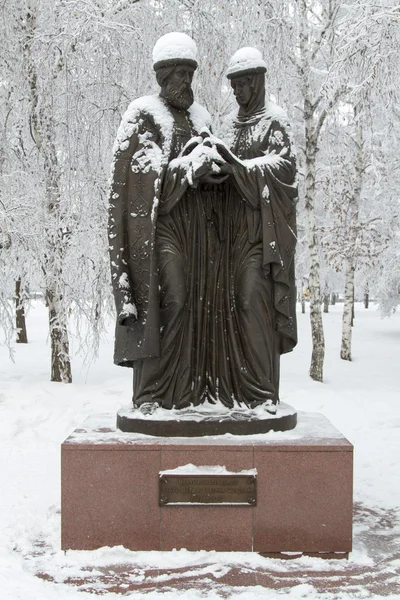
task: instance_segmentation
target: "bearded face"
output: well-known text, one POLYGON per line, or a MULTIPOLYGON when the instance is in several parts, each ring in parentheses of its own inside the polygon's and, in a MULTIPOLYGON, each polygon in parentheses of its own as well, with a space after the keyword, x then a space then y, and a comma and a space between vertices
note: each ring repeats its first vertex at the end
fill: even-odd
POLYGON ((165 94, 164 96, 169 103, 174 107, 181 110, 186 110, 193 104, 194 98, 193 92, 190 86, 185 83, 179 85, 169 82, 165 88, 165 94))
POLYGON ((165 71, 165 77, 162 78, 161 87, 161 95, 174 107, 180 110, 186 110, 193 104, 194 98, 193 92, 191 86, 194 70, 191 66, 182 64, 165 71))

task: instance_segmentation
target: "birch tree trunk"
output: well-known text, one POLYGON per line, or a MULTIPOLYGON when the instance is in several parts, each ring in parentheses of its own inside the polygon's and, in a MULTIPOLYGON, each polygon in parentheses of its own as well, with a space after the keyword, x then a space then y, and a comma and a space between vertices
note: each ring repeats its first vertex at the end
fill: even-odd
POLYGON ((310 369, 310 377, 317 381, 323 382, 323 367, 325 351, 325 346, 321 307, 320 276, 319 245, 316 223, 315 206, 316 184, 316 160, 318 136, 323 120, 316 126, 314 122, 315 104, 312 100, 312 94, 310 80, 311 73, 309 39, 308 9, 306 0, 301 0, 300 7, 300 22, 299 39, 302 85, 303 106, 305 126, 305 207, 307 226, 307 234, 309 254, 310 317, 312 337, 312 353, 310 369))
POLYGON ((369 308, 369 293, 367 290, 364 295, 364 308, 367 309, 369 308))
POLYGON ((67 321, 67 317, 61 302, 62 298, 60 293, 55 285, 55 292, 48 288, 46 297, 47 301, 49 318, 49 325, 51 345, 51 381, 67 383, 72 383, 71 363, 70 362, 68 333, 66 325, 67 321))
POLYGON ((63 258, 64 257, 62 227, 60 212, 60 173, 55 142, 55 130, 52 114, 51 100, 40 94, 38 82, 38 71, 32 51, 36 27, 36 15, 38 8, 37 0, 29 0, 26 18, 26 37, 24 46, 31 105, 30 123, 32 136, 39 154, 43 162, 46 201, 45 248, 45 257, 43 267, 46 289, 46 301, 49 312, 49 329, 51 344, 51 381, 68 383, 72 381, 67 324, 67 316, 63 301, 62 289, 63 271, 63 258))
POLYGON ((48 218, 46 226, 46 258, 44 267, 46 282, 46 301, 49 313, 49 329, 51 344, 51 381, 67 383, 72 383, 72 375, 69 351, 69 344, 67 324, 68 320, 66 308, 63 301, 63 281, 64 241, 60 212, 59 172, 56 151, 52 138, 48 135, 48 146, 44 161, 46 184, 46 199, 48 218))
MULTIPOLYGON (((363 134, 361 124, 358 117, 358 109, 355 107, 356 129, 354 142, 356 147, 355 158, 355 178, 354 189, 348 213, 349 213, 350 225, 349 229, 354 248, 355 248, 357 239, 357 228, 359 220, 359 213, 364 165, 363 160, 363 134)), ((342 326, 342 337, 340 357, 344 360, 351 360, 351 344, 352 330, 354 318, 354 277, 356 265, 354 257, 348 257, 346 268, 345 293, 342 326)))
POLYGON ((316 144, 314 144, 313 135, 305 141, 308 148, 308 152, 306 156, 305 191, 305 206, 307 219, 308 235, 309 261, 310 266, 309 277, 310 301, 310 317, 312 337, 312 353, 310 369, 310 375, 312 379, 323 382, 323 367, 325 352, 325 345, 321 306, 320 277, 319 243, 316 226, 315 213, 315 162, 316 144))
POLYGON ((351 260, 347 261, 345 282, 344 305, 342 323, 342 336, 340 357, 344 360, 351 361, 352 322, 353 305, 354 291, 354 276, 355 270, 351 260))
POLYGON ((16 319, 15 317, 16 325, 16 343, 28 343, 27 334, 24 300, 23 293, 21 293, 21 278, 17 278, 15 286, 15 297, 16 319))
POLYGON ((324 306, 323 311, 324 309, 324 313, 328 313, 329 311, 329 303, 330 295, 328 294, 324 294, 323 304, 324 306))

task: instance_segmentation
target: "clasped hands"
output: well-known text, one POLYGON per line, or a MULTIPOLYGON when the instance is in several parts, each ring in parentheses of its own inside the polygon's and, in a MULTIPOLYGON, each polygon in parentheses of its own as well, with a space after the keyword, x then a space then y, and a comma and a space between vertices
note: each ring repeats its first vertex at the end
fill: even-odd
POLYGON ((203 130, 200 135, 191 139, 186 145, 182 151, 181 155, 191 159, 191 169, 193 181, 209 184, 220 184, 228 179, 232 173, 232 167, 237 160, 225 144, 219 139, 211 134, 208 130, 203 130))

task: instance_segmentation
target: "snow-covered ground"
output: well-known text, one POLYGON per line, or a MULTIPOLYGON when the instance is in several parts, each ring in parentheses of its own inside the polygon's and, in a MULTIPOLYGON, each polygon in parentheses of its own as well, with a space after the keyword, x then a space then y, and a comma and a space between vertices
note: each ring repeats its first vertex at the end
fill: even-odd
POLYGON ((102 343, 98 360, 89 367, 82 364, 79 354, 73 358, 73 385, 49 383, 49 347, 47 340, 45 308, 39 302, 34 304, 27 317, 29 345, 15 347, 15 364, 9 360, 7 350, 0 346, 0 458, 1 480, 0 520, 0 599, 5 600, 93 599, 93 594, 107 594, 108 599, 126 596, 169 599, 232 598, 243 600, 258 598, 272 599, 281 597, 332 600, 355 598, 400 598, 400 313, 382 321, 375 306, 367 310, 357 304, 353 341, 353 362, 345 362, 339 359, 342 305, 335 305, 324 317, 327 350, 324 383, 319 385, 308 377, 311 343, 308 315, 298 314, 300 343, 296 350, 282 359, 281 399, 301 410, 323 413, 355 445, 354 518, 354 550, 346 562, 304 557, 286 561, 262 558, 256 554, 175 551, 170 553, 131 552, 121 548, 104 548, 94 552, 60 551, 60 444, 87 416, 94 413, 115 412, 122 405, 128 404, 131 393, 131 372, 112 365, 112 328, 102 343))

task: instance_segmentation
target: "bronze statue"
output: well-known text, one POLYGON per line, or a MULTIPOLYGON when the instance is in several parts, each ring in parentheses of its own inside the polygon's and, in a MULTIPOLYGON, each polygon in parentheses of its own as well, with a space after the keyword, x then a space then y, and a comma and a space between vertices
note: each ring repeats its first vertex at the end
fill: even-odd
POLYGON ((211 198, 199 182, 215 169, 216 151, 202 145, 203 136, 209 135, 210 117, 206 110, 193 101, 191 83, 197 64, 195 43, 188 35, 172 32, 159 39, 153 50, 153 65, 161 90, 159 95, 141 98, 132 102, 122 120, 115 144, 109 219, 109 235, 112 279, 117 312, 114 362, 134 369, 133 404, 150 412, 159 405, 165 408, 181 408, 201 403, 206 397, 208 318, 211 291, 208 286, 209 248, 213 246, 214 227, 211 218, 211 198))
POLYGON ((167 34, 156 43, 153 53, 153 65, 161 90, 159 95, 141 98, 132 102, 122 120, 116 140, 110 204, 109 236, 112 277, 117 312, 115 363, 134 368, 133 404, 146 414, 160 407, 184 409, 202 404, 216 403, 230 409, 240 406, 251 409, 261 404, 272 414, 279 399, 279 358, 281 353, 291 350, 296 342, 294 276, 296 168, 287 119, 283 111, 265 100, 265 63, 257 49, 241 49, 232 58, 227 73, 240 108, 225 121, 222 140, 211 135, 209 113, 193 101, 191 82, 197 64, 195 43, 186 34, 167 34))
POLYGON ((214 141, 217 150, 229 166, 230 178, 223 186, 218 208, 221 245, 216 304, 213 308, 217 321, 215 328, 215 342, 216 370, 213 379, 218 382, 218 397, 226 406, 234 406, 234 401, 252 407, 265 402, 268 411, 273 413, 279 398, 279 375, 280 355, 293 349, 297 341, 294 259, 296 240, 296 161, 287 117, 282 109, 265 98, 265 63, 260 52, 253 48, 242 48, 232 56, 227 73, 239 107, 225 119, 221 135, 227 144, 214 141))

